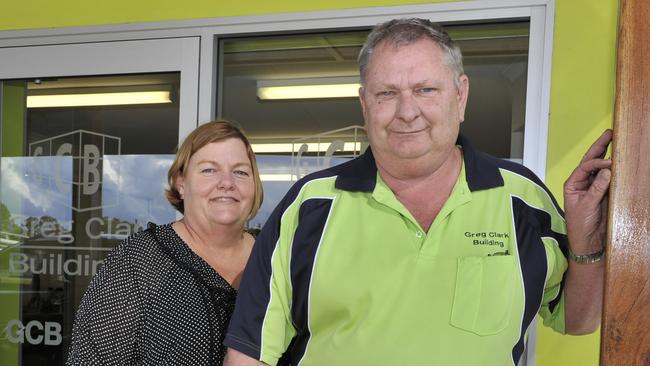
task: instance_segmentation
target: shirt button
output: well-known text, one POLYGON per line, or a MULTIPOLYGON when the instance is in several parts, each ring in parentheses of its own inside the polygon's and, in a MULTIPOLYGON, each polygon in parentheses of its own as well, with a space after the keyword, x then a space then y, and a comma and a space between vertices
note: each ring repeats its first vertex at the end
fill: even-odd
POLYGON ((421 238, 423 237, 423 233, 421 231, 417 231, 415 234, 417 238, 421 238))

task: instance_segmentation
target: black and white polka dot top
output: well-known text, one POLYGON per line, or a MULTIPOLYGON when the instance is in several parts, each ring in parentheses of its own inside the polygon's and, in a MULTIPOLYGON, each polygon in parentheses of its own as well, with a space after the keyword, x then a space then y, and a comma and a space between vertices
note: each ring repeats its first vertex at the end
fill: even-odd
POLYGON ((221 365, 225 354, 222 342, 235 304, 236 290, 200 257, 193 252, 168 224, 159 226, 150 223, 148 229, 134 235, 120 243, 108 256, 103 266, 95 276, 82 299, 74 322, 72 341, 67 361, 67 365, 221 365))

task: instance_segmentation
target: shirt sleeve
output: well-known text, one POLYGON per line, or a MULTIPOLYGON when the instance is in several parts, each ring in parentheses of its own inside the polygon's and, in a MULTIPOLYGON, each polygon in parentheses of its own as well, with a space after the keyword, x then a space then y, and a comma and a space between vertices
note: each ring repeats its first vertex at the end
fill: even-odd
POLYGON ((543 188, 538 193, 540 197, 537 203, 550 217, 546 220, 537 221, 540 238, 546 254, 547 268, 546 278, 539 315, 543 318, 543 323, 558 332, 565 334, 564 288, 565 274, 568 267, 566 255, 568 251, 568 241, 566 223, 563 211, 547 187, 540 180, 539 185, 543 188))
POLYGON ((547 256, 548 274, 543 296, 542 306, 539 312, 543 319, 543 323, 558 332, 565 334, 565 321, 564 290, 564 275, 568 267, 568 262, 562 250, 567 245, 566 236, 563 236, 564 242, 559 244, 554 240, 547 238, 543 239, 547 256))
POLYGON ((294 214, 294 205, 286 204, 293 198, 291 190, 276 208, 264 226, 256 241, 244 273, 238 294, 235 310, 230 322, 224 345, 270 365, 275 365, 288 347, 296 332, 291 319, 291 309, 292 289, 288 274, 290 245, 297 218, 294 214))
POLYGON ((132 261, 126 250, 128 243, 128 239, 119 245, 107 258, 101 268, 92 280, 80 303, 73 326, 72 340, 66 365, 117 365, 132 364, 137 355, 138 335, 143 313, 143 300, 136 281, 132 261))
MULTIPOLYGON (((538 237, 531 239, 531 245, 543 247, 546 261, 546 270, 540 308, 538 312, 543 319, 543 324, 552 328, 557 332, 565 333, 565 312, 563 291, 566 271, 568 267, 566 255, 568 251, 568 243, 566 223, 563 211, 552 193, 540 179, 527 168, 518 167, 522 170, 518 173, 528 179, 531 184, 527 184, 525 189, 519 192, 526 199, 526 204, 535 212, 529 216, 529 231, 538 237)), ((535 263, 529 262, 528 265, 543 268, 543 263, 536 262, 545 260, 541 256, 534 259, 535 263)))

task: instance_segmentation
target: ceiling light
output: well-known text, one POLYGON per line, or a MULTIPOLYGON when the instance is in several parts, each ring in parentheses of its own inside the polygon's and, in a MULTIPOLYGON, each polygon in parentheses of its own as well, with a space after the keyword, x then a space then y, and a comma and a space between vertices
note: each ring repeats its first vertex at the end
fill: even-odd
POLYGON ((88 88, 66 89, 44 89, 30 90, 27 99, 27 108, 66 107, 95 106, 120 105, 151 104, 172 103, 170 88, 161 88, 142 90, 142 88, 127 87, 128 88, 88 88))
MULTIPOLYGON (((289 154, 298 152, 302 145, 307 145, 307 149, 306 152, 326 152, 332 144, 323 142, 321 143, 272 143, 252 144, 253 153, 284 153, 289 154)), ((361 142, 345 142, 342 151, 348 151, 352 152, 361 150, 361 142)))
POLYGON ((310 99, 323 98, 346 98, 357 97, 360 86, 358 81, 358 77, 329 77, 325 78, 295 79, 261 80, 257 80, 257 95, 259 99, 264 100, 310 99))

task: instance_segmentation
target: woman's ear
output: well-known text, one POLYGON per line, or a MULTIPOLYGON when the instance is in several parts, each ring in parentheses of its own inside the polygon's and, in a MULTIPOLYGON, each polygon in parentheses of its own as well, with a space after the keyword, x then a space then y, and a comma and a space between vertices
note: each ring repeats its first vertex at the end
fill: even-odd
POLYGON ((184 199, 184 179, 182 175, 181 174, 177 174, 179 175, 176 178, 176 190, 179 192, 181 199, 184 199))

